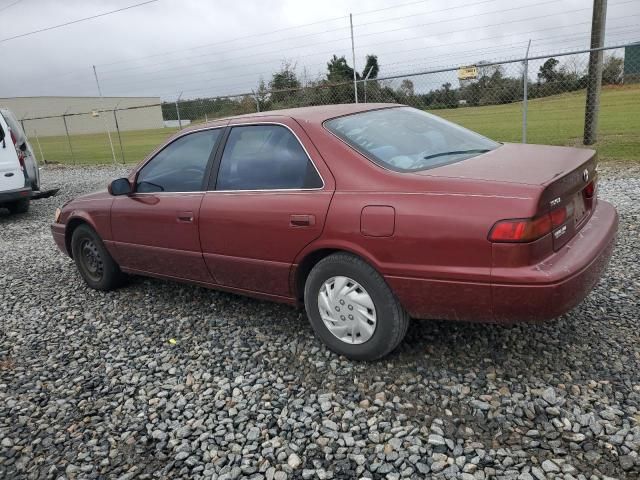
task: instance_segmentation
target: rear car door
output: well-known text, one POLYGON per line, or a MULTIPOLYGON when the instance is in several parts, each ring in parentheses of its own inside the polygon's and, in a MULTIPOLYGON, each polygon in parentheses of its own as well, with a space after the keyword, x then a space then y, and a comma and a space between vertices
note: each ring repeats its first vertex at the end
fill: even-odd
POLYGON ((225 136, 225 146, 218 155, 214 169, 215 175, 202 202, 200 235, 204 258, 218 285, 280 297, 290 297, 289 272, 298 253, 321 234, 334 188, 334 180, 317 151, 302 128, 292 119, 283 120, 280 116, 280 123, 263 121, 259 123, 230 125, 225 136))
POLYGON ((117 261, 124 269, 205 283, 213 283, 202 256, 199 237, 199 210, 214 154, 224 129, 217 128, 199 131, 183 135, 167 145, 147 162, 138 172, 134 180, 133 193, 127 196, 116 196, 112 205, 111 220, 113 238, 115 242, 117 261))

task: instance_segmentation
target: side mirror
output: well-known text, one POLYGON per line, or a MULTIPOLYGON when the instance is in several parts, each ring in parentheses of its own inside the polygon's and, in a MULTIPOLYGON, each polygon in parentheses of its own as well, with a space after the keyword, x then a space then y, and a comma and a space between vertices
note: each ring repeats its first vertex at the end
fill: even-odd
POLYGON ((120 178, 115 180, 114 180, 109 184, 108 189, 109 193, 114 196, 127 195, 132 193, 132 188, 130 183, 127 178, 120 178))

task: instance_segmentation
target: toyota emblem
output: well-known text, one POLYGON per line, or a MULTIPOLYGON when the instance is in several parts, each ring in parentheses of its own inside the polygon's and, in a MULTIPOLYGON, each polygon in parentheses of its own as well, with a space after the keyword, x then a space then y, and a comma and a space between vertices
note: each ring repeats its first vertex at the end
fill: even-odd
POLYGON ((588 182, 589 178, 589 173, 588 169, 585 169, 583 172, 582 176, 583 180, 585 183, 588 182))

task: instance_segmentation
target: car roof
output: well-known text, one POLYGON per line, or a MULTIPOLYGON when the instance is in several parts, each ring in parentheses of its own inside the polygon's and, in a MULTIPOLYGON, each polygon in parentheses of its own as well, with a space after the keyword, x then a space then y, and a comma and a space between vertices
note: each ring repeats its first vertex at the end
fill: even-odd
MULTIPOLYGON (((204 125, 213 124, 218 125, 222 122, 238 120, 244 121, 255 118, 258 119, 265 117, 283 116, 292 118, 301 122, 321 123, 329 119, 355 113, 386 108, 399 107, 404 105, 389 103, 363 103, 355 104, 339 104, 303 107, 266 111, 220 118, 211 121, 204 125)), ((197 124, 184 130, 199 129, 203 129, 203 124, 197 124)))

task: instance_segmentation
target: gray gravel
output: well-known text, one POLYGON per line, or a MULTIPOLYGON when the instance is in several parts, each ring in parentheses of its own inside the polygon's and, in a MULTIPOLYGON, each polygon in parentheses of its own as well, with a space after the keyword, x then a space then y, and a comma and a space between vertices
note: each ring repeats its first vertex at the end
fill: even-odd
POLYGON ((58 197, 36 202, 25 216, 0 216, 0 478, 303 478, 376 478, 545 479, 638 478, 640 474, 640 357, 638 319, 640 312, 639 237, 640 169, 602 168, 600 196, 615 202, 621 215, 620 238, 610 270, 591 296, 572 313, 550 324, 506 327, 429 321, 413 322, 399 351, 376 363, 353 363, 330 353, 315 339, 303 313, 293 308, 158 280, 134 278, 126 288, 107 294, 85 288, 72 262, 56 250, 48 228, 56 206, 71 197, 100 188, 124 171, 114 168, 50 169, 43 172, 44 184, 64 186, 58 197))

